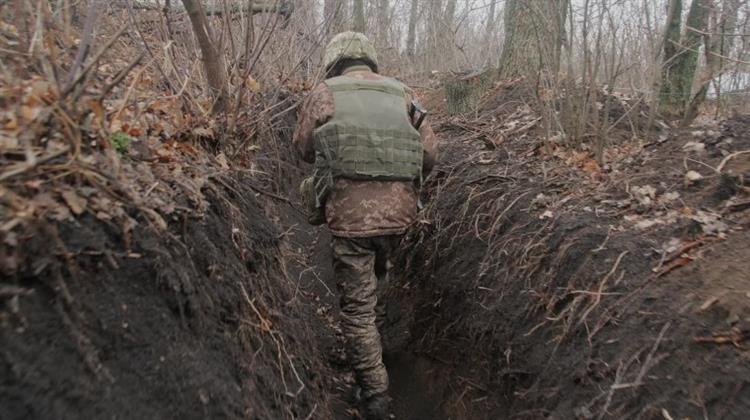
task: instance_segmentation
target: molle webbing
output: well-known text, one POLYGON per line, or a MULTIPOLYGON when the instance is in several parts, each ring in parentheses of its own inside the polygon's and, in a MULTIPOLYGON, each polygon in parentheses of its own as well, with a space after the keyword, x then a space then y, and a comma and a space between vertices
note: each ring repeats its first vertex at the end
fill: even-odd
POLYGON ((387 79, 374 81, 368 81, 342 76, 325 81, 333 93, 335 110, 333 118, 315 131, 316 168, 323 172, 328 172, 334 177, 367 180, 419 181, 421 175, 423 150, 419 133, 413 128, 408 118, 404 91, 402 85, 396 81, 387 79))

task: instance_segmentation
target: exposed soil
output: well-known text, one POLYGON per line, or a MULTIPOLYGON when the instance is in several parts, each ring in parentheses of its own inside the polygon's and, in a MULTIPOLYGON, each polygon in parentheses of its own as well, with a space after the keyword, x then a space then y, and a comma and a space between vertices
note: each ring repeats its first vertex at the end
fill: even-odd
MULTIPOLYGON (((521 134, 492 149, 471 127, 466 130, 460 120, 443 123, 443 161, 427 187, 425 202, 430 202, 422 222, 405 242, 401 267, 406 267, 393 296, 399 325, 407 325, 411 337, 401 345, 421 358, 441 363, 446 377, 432 376, 432 386, 443 389, 442 397, 433 401, 447 419, 541 418, 747 418, 750 414, 750 392, 747 342, 750 324, 750 267, 748 263, 747 155, 732 157, 721 176, 714 170, 728 154, 749 149, 748 119, 738 118, 716 127, 675 132, 658 140, 613 144, 610 166, 604 172, 570 157, 578 153, 557 145, 550 156, 540 149, 538 136, 521 134), (684 180, 687 170, 699 171, 705 178, 691 184, 684 180), (691 153, 689 141, 705 144, 706 152, 691 153), (655 189, 646 200, 642 190, 655 189)), ((517 112, 519 106, 495 97, 498 121, 517 112)))
POLYGON ((0 418, 330 418, 325 368, 310 328, 311 310, 296 293, 283 265, 281 233, 267 218, 262 203, 251 193, 235 194, 253 179, 226 177, 221 183, 209 183, 202 189, 209 206, 202 219, 175 221, 168 234, 145 227, 135 229, 126 247, 120 230, 89 216, 72 223, 45 225, 20 240, 20 255, 29 255, 15 277, 4 280, 19 290, 2 287, 2 374, 0 418))

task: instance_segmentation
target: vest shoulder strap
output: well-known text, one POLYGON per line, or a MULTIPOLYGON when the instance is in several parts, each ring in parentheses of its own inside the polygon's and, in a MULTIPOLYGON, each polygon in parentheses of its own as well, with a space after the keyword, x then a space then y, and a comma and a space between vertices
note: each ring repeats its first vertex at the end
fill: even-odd
POLYGON ((394 79, 386 78, 379 80, 366 80, 354 78, 346 76, 339 76, 334 78, 328 79, 324 82, 333 93, 352 91, 360 91, 365 90, 376 91, 401 97, 405 97, 405 90, 402 84, 394 79))

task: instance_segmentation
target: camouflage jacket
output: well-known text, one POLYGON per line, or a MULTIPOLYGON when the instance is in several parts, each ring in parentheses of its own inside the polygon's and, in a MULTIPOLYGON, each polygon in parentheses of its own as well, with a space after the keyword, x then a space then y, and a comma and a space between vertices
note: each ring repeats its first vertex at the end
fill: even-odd
MULTIPOLYGON (((366 237, 401 234, 416 220, 418 192, 413 183, 407 182, 377 181, 360 181, 345 179, 338 179, 326 202, 326 221, 333 235, 341 237, 366 237)), ((293 141, 303 160, 312 163, 315 158, 313 135, 314 130, 324 124, 334 116, 334 101, 332 93, 325 83, 320 83, 311 93, 300 110, 293 141)), ((420 129, 424 152, 423 174, 427 175, 437 161, 437 139, 426 121, 420 129)), ((349 69, 344 73, 348 76, 365 80, 378 80, 384 77, 370 71, 367 67, 360 66, 349 69)), ((408 97, 407 104, 412 100, 408 97)), ((407 90, 408 96, 412 94, 407 90)))

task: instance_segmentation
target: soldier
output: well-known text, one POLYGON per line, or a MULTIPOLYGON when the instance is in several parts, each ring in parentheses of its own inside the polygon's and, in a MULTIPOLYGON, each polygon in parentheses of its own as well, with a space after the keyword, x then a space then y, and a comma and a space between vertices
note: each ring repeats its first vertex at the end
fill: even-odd
POLYGON ((293 141, 303 160, 314 164, 313 176, 302 183, 301 190, 311 212, 310 222, 316 224, 327 223, 332 235, 333 265, 340 294, 341 323, 357 382, 362 391, 365 418, 370 419, 388 418, 390 399, 388 395, 388 377, 382 358, 382 346, 378 327, 382 329, 385 313, 384 293, 392 252, 409 226, 416 221, 419 187, 437 160, 437 139, 428 124, 421 124, 420 109, 416 113, 412 94, 402 83, 378 74, 378 62, 374 47, 362 33, 346 32, 335 36, 327 46, 324 58, 327 79, 315 87, 301 109, 293 141))

